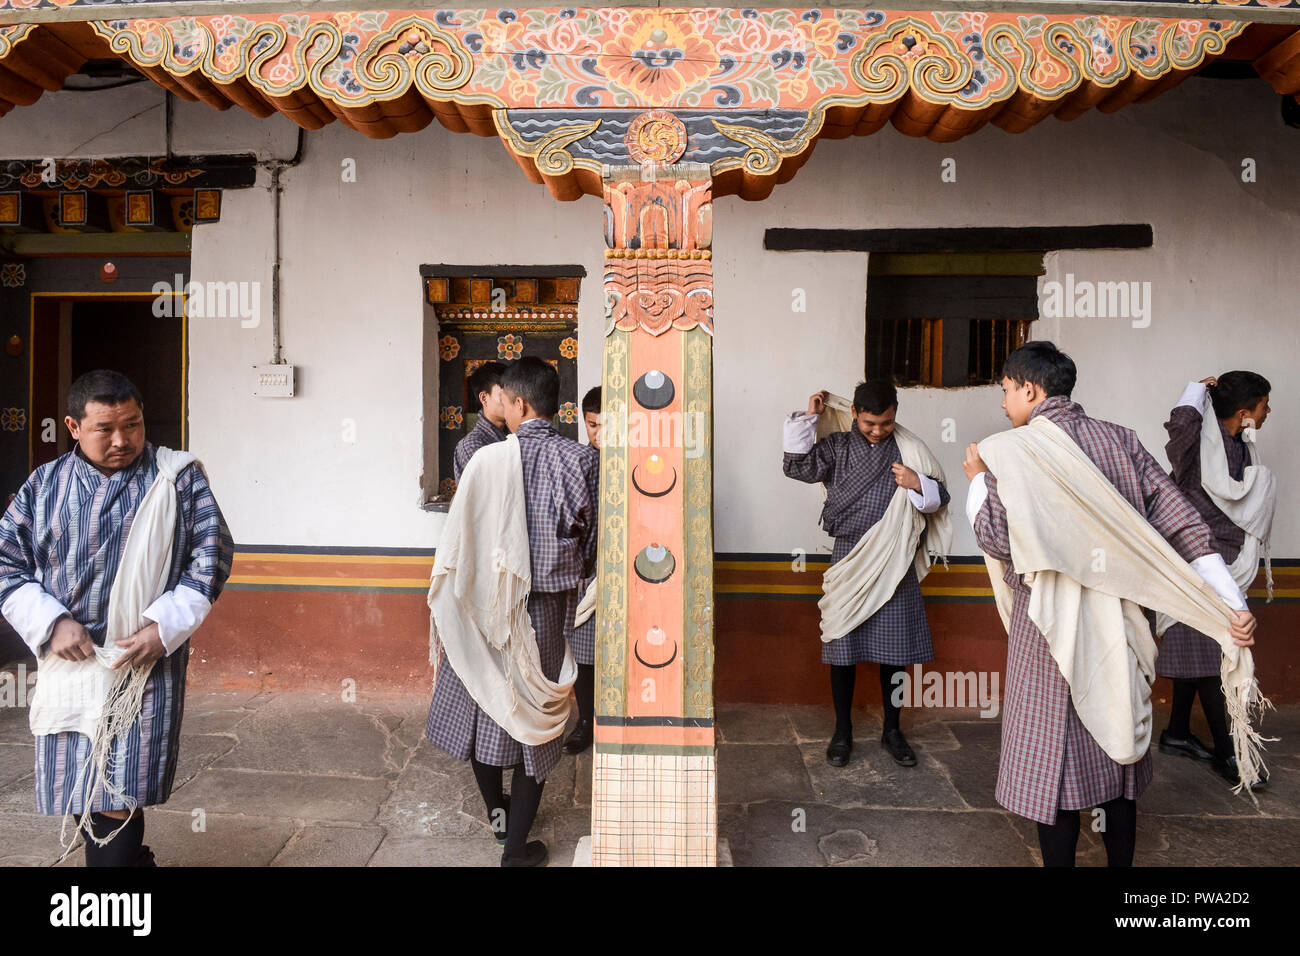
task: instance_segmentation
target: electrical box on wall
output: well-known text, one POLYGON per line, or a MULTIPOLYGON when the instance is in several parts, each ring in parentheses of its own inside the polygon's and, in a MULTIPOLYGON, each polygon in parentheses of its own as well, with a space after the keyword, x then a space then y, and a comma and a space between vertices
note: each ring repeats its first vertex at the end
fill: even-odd
POLYGON ((293 397, 295 388, 295 367, 290 364, 254 366, 254 389, 253 393, 255 397, 293 397))

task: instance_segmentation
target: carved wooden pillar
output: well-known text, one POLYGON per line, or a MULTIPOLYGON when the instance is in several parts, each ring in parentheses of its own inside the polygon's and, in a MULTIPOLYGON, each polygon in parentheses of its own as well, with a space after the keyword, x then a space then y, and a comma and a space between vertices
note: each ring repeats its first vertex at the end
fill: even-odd
MULTIPOLYGON (((668 165, 646 160, 632 151, 642 165, 607 167, 604 179, 606 258, 604 283, 608 316, 603 367, 602 489, 596 655, 596 703, 591 861, 593 865, 717 865, 717 842, 713 689, 712 526, 712 344, 711 181, 708 165, 668 165)), ((650 115, 641 140, 671 162, 682 154, 667 147, 681 123, 668 114, 650 115)))

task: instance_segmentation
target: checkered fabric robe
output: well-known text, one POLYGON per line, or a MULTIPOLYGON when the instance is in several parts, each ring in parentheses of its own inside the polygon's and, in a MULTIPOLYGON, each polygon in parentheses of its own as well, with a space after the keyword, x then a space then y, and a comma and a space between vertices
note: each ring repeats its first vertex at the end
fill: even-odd
MULTIPOLYGON (((34 471, 0 521, 0 604, 21 585, 37 580, 90 634, 95 643, 102 646, 106 637, 109 597, 135 511, 157 474, 154 448, 149 443, 131 466, 106 478, 75 450, 34 471)), ((145 688, 141 716, 130 732, 116 740, 109 764, 110 778, 141 807, 164 803, 169 798, 177 763, 189 646, 188 641, 154 664, 145 688)), ((215 601, 230 573, 235 548, 204 474, 193 464, 180 472, 176 483, 179 505, 168 591, 182 584, 215 601)), ((59 814, 127 808, 100 793, 90 807, 84 806, 90 768, 88 738, 73 731, 35 738, 35 794, 38 813, 59 814)))
MULTIPOLYGON (((1149 752, 1138 762, 1124 767, 1109 758, 1081 723, 1070 698, 1069 689, 1040 631, 1028 620, 1029 591, 1012 568, 1005 507, 998 496, 996 476, 986 474, 988 496, 973 525, 979 546, 988 554, 1007 563, 1005 579, 1014 592, 1003 706, 1002 745, 995 799, 1008 810, 1041 823, 1055 823, 1058 810, 1086 809, 1119 797, 1137 799, 1149 783, 1153 772, 1149 752)), ((1036 407, 1031 417, 1043 414, 1065 431, 1134 508, 1189 562, 1213 552, 1209 528, 1129 428, 1087 417, 1082 407, 1063 396, 1053 396, 1036 407)))
MULTIPOLYGON (((1215 548, 1229 565, 1237 558, 1245 538, 1244 532, 1212 502, 1201 483, 1200 446, 1203 419, 1200 410, 1190 406, 1177 406, 1170 412, 1170 419, 1164 426, 1169 435, 1165 450, 1172 467, 1171 476, 1189 502, 1194 506, 1211 530, 1215 548)), ((1160 642, 1156 668, 1158 675, 1173 678, 1194 678, 1219 676, 1223 652, 1215 640, 1186 625, 1177 622, 1166 631, 1160 642)), ((1249 459, 1248 448, 1240 436, 1233 436, 1219 423, 1230 476, 1241 481, 1249 459)))
POLYGON ((453 456, 453 477, 458 482, 464 469, 475 452, 486 445, 505 440, 509 433, 505 428, 499 429, 490 422, 486 415, 480 413, 473 429, 457 443, 453 456))
MULTIPOLYGON (((580 583, 595 570, 599 452, 560 435, 549 420, 534 419, 521 424, 517 432, 522 462, 532 582, 527 608, 536 634, 543 671, 551 681, 558 678, 566 643, 573 639, 573 619, 581 596, 580 583)), ((482 763, 507 767, 522 763, 527 774, 542 781, 561 757, 562 735, 540 746, 526 746, 513 739, 475 704, 443 656, 426 727, 426 736, 438 747, 462 761, 473 757, 482 763)))
MULTIPOLYGON (((890 466, 903 458, 893 435, 874 445, 854 427, 848 431, 834 433, 819 441, 805 454, 784 453, 783 470, 788 477, 811 483, 826 483, 827 497, 821 516, 821 526, 835 538, 831 564, 843 559, 866 532, 882 518, 898 487, 890 466)), ((930 661, 934 657, 931 635, 915 570, 910 565, 892 598, 863 623, 842 638, 822 644, 822 662, 840 666, 872 661, 889 665, 905 665, 930 661)), ((946 505, 951 498, 944 484, 938 482, 941 502, 946 505)))

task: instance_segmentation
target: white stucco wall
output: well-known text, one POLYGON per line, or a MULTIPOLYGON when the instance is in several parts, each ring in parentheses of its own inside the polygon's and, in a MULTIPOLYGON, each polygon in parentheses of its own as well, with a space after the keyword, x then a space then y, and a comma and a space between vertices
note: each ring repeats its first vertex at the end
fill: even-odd
MULTIPOLYGON (((1076 397, 1092 414, 1130 424, 1162 461, 1163 421, 1186 380, 1243 366, 1274 380, 1273 415, 1263 433, 1265 453, 1284 479, 1272 550, 1276 556, 1300 556, 1297 399, 1291 371, 1300 365, 1296 321, 1300 276, 1292 261, 1300 240, 1300 133, 1281 124, 1276 97, 1264 84, 1193 79, 1151 103, 1062 123, 1051 118, 1020 136, 988 128, 954 145, 911 139, 889 128, 871 137, 822 142, 796 177, 761 204, 724 197, 715 204, 716 338, 715 342, 716 546, 723 552, 828 551, 829 540, 815 528, 822 492, 781 476, 780 419, 820 386, 847 395, 862 373, 866 254, 765 253, 761 240, 769 226, 832 228, 1031 226, 1151 223, 1156 246, 1138 251, 1065 251, 1048 257, 1048 279, 1151 282, 1154 308, 1150 327, 1136 330, 1127 319, 1040 319, 1035 337, 1055 339, 1081 366, 1076 397), (1258 182, 1239 181, 1243 157, 1257 160, 1258 182), (940 182, 940 162, 957 160, 957 182, 940 182), (794 289, 807 293, 807 312, 790 311, 794 289)), ((271 196, 265 187, 225 192, 222 222, 194 231, 192 278, 262 283, 262 322, 251 330, 232 320, 192 320, 190 327, 191 448, 205 460, 237 541, 243 544, 434 547, 441 517, 416 507, 422 462, 421 263, 581 264, 579 387, 598 382, 601 335, 601 206, 593 196, 561 204, 526 179, 498 141, 432 129, 375 142, 335 124, 307 137, 303 164, 284 173, 283 350, 299 371, 299 396, 289 401, 252 398, 249 366, 270 361, 271 196), (340 180, 343 159, 356 160, 357 183, 340 180), (342 441, 348 419, 355 423, 356 443, 342 441)), ((965 444, 1005 427, 997 388, 904 390, 899 418, 929 441, 945 465, 958 507, 967 487, 959 466, 965 444), (939 441, 944 418, 955 421, 955 442, 939 441)), ((232 151, 288 158, 295 146, 292 125, 188 104, 177 110, 173 148, 178 152, 232 151)), ((70 131, 56 96, 0 120, 0 153, 6 159, 56 154, 97 130, 70 131)), ((146 105, 153 91, 133 89, 100 117, 96 156, 161 151, 161 109, 107 129, 146 105), (157 115, 134 139, 121 132, 157 115)), ((975 553, 973 537, 960 516, 955 551, 975 553)))
MULTIPOLYGON (((1277 97, 1264 85, 1194 79, 1152 102, 1107 115, 1092 112, 1069 124, 1050 119, 1017 136, 990 127, 954 144, 938 144, 885 130, 874 136, 822 142, 797 176, 760 204, 727 197, 715 205, 717 469, 716 519, 718 551, 829 550, 830 539, 814 528, 823 492, 783 478, 779 468, 779 419, 823 386, 846 396, 861 376, 866 255, 764 252, 761 239, 767 227, 826 228, 1037 226, 1150 223, 1154 231, 1153 249, 1061 252, 1047 256, 1045 280, 1150 281, 1153 306, 1150 327, 1138 329, 1128 319, 1039 319, 1033 336, 1052 339, 1075 358, 1081 372, 1074 396, 1090 414, 1130 425, 1162 464, 1166 416, 1187 381, 1236 368, 1258 370, 1274 383, 1273 414, 1262 433, 1264 455, 1284 476, 1272 543, 1275 556, 1300 555, 1300 485, 1286 477, 1296 472, 1300 426, 1293 370, 1300 366, 1300 275, 1292 264, 1300 239, 1300 131, 1282 125, 1277 97), (940 163, 949 156, 957 160, 957 182, 940 182, 940 163), (1258 182, 1242 184, 1241 159, 1256 159, 1258 182), (808 313, 791 312, 792 290, 807 291, 808 313), (772 437, 769 453, 762 455, 752 430, 772 437)), ((907 389, 901 393, 899 419, 931 443, 961 504, 968 484, 960 468, 965 445, 1006 426, 999 388, 907 389), (945 445, 940 438, 944 418, 954 419, 956 441, 945 445)), ((956 553, 978 553, 964 514, 956 522, 956 553)))

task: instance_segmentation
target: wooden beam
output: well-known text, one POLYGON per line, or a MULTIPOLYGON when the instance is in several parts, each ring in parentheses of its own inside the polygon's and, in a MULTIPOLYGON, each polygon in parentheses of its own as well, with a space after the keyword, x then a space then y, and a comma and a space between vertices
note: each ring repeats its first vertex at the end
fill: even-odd
POLYGON ((771 251, 855 251, 873 253, 953 253, 1040 252, 1064 249, 1123 249, 1150 248, 1153 244, 1152 226, 1144 224, 1112 224, 1108 225, 1053 227, 1013 227, 914 229, 806 229, 772 228, 765 232, 764 248, 771 251))
MULTIPOLYGON (((1101 14, 1182 19, 1187 18, 1274 23, 1300 23, 1300 4, 1284 8, 1241 7, 1223 3, 1188 0, 928 0, 923 9, 980 12, 1023 12, 1027 14, 1050 14, 1063 11, 1073 15, 1101 14)), ((102 3, 56 6, 46 0, 40 7, 0 11, 0 24, 31 22, 61 22, 145 17, 156 18, 212 16, 230 9, 212 0, 138 0, 128 3, 102 3)), ((324 14, 380 8, 374 0, 241 0, 237 13, 242 15, 293 13, 324 14)), ((883 10, 912 10, 922 6, 914 0, 881 0, 872 7, 883 10)), ((500 0, 463 0, 455 9, 498 9, 500 0)), ((815 6, 822 9, 861 8, 858 0, 823 0, 815 6)), ((753 0, 711 0, 709 7, 734 9, 753 6, 753 0)), ((660 0, 623 0, 617 6, 627 8, 655 8, 663 5, 660 0)), ((563 5, 580 9, 609 7, 608 0, 577 0, 563 5)))
POLYGON ((189 256, 190 252, 190 233, 157 233, 31 234, 0 236, 0 249, 17 256, 155 255, 189 256))

